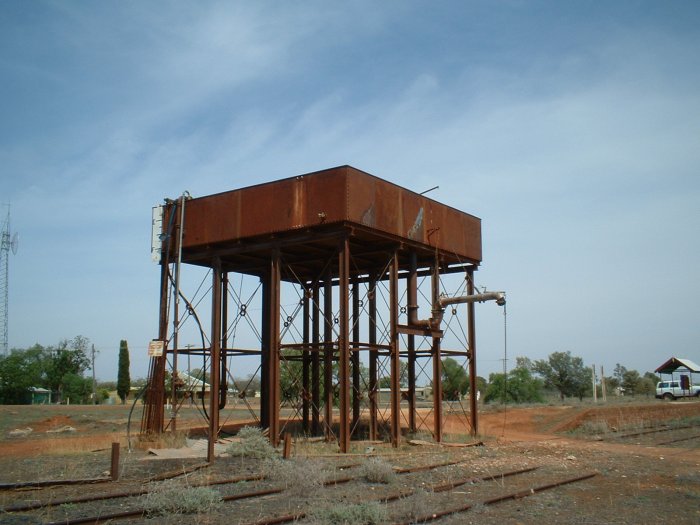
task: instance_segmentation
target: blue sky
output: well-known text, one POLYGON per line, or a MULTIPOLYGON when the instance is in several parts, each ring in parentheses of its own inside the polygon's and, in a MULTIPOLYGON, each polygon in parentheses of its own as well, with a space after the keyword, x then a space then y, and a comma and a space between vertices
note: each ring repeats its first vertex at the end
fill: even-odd
MULTIPOLYGON (((115 379, 119 339, 130 341, 133 378, 146 375, 145 346, 157 331, 158 269, 149 258, 151 207, 186 190, 196 197, 347 163, 417 192, 439 185, 430 197, 482 218, 484 257, 477 284, 508 291, 508 354, 538 359, 565 349, 611 371, 616 362, 644 373, 674 355, 700 362, 700 146, 700 6, 695 2, 397 2, 32 2, 7 0, 0 4, 0 202, 11 202, 13 230, 20 233, 20 249, 10 260, 9 347, 46 346, 82 333, 98 347, 97 376, 115 379)), ((500 370, 503 353, 502 311, 493 305, 481 305, 476 313, 480 376, 500 370)))

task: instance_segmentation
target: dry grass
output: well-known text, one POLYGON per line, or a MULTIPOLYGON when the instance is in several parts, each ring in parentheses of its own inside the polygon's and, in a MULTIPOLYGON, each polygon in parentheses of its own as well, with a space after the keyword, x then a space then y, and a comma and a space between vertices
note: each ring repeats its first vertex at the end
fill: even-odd
POLYGON ((277 457, 277 451, 270 443, 268 438, 264 436, 262 432, 259 428, 251 427, 243 427, 237 434, 238 441, 234 442, 227 448, 227 452, 234 457, 244 457, 262 459, 277 457))
POLYGON ((301 458, 290 460, 283 460, 279 458, 272 458, 265 461, 263 465, 263 471, 267 478, 274 482, 282 484, 288 492, 292 495, 300 497, 308 497, 315 496, 322 487, 325 480, 328 476, 328 469, 326 465, 323 461, 301 458))
POLYGON ((396 478, 396 473, 391 465, 384 459, 377 457, 373 457, 365 460, 360 467, 360 475, 367 481, 371 483, 378 483, 389 484, 395 482, 396 478))
POLYGON ((151 517, 178 514, 202 514, 214 511, 218 508, 222 501, 222 497, 216 490, 206 487, 191 487, 178 480, 167 480, 153 485, 151 490, 143 497, 143 505, 147 515, 151 517))

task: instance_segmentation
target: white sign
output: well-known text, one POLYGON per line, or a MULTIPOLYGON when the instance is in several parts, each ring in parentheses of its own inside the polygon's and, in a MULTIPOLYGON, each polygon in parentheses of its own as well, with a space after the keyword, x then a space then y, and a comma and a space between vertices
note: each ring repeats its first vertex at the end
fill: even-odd
POLYGON ((165 347, 164 341, 160 340, 153 340, 149 342, 148 349, 148 357, 160 357, 163 355, 164 345, 165 347))

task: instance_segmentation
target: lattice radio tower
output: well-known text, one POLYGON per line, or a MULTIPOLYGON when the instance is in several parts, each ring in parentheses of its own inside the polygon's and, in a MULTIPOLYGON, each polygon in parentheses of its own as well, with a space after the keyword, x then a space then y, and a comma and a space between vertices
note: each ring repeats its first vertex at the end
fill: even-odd
POLYGON ((10 205, 7 203, 7 214, 3 222, 0 243, 0 321, 2 324, 2 337, 0 341, 2 355, 8 355, 8 302, 9 280, 9 251, 16 255, 18 243, 18 237, 16 232, 12 236, 10 225, 10 205))

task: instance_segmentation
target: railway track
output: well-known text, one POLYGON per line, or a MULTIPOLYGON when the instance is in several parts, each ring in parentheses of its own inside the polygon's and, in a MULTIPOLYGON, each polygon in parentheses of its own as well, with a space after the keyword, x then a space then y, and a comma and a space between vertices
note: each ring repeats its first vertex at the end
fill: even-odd
MULTIPOLYGON (((567 484, 590 479, 595 473, 561 479, 559 474, 543 470, 541 466, 530 466, 523 468, 486 474, 456 476, 468 470, 463 460, 394 468, 394 472, 403 479, 415 476, 435 481, 419 484, 419 490, 411 486, 411 480, 407 480, 403 489, 377 490, 365 482, 360 475, 347 475, 335 476, 325 481, 321 490, 326 491, 329 502, 339 498, 332 491, 342 490, 341 485, 355 483, 352 494, 367 494, 357 503, 372 501, 385 506, 388 514, 394 523, 408 523, 419 518, 426 522, 443 516, 467 511, 478 505, 492 505, 526 497, 567 484), (430 495, 429 509, 425 516, 402 516, 403 504, 418 493, 430 495), (457 490, 465 486, 471 489, 479 485, 481 490, 465 503, 465 492, 457 490), (510 478, 520 481, 505 483, 510 478), (539 471, 537 478, 530 477, 539 471), (448 481, 442 480, 447 475, 448 481)), ((141 498, 161 482, 152 481, 137 487, 70 498, 53 498, 10 505, 1 510, 9 514, 30 513, 38 510, 51 518, 45 525, 70 525, 145 518, 146 512, 141 498), (105 503, 95 512, 96 502, 105 503)), ((266 515, 250 524, 263 525, 300 521, 315 511, 314 504, 292 513, 280 514, 279 509, 284 507, 286 487, 275 484, 261 472, 247 475, 215 480, 203 480, 188 483, 188 487, 207 486, 218 490, 230 516, 249 514, 249 510, 235 506, 247 501, 266 515)), ((358 466, 358 464, 344 464, 336 467, 339 473, 358 466)))

